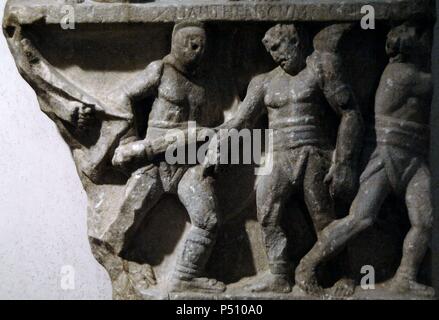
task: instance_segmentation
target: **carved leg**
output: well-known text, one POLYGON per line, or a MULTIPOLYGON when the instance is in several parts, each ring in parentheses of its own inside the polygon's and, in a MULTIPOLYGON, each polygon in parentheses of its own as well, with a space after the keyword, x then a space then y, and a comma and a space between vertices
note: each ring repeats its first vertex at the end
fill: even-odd
POLYGON ((416 282, 419 267, 427 249, 431 234, 432 226, 432 208, 430 184, 430 173, 425 165, 419 169, 408 184, 406 192, 406 202, 408 209, 409 218, 412 226, 405 239, 403 247, 403 255, 401 263, 394 277, 389 284, 390 289, 400 292, 412 292, 423 296, 434 297, 434 289, 416 282))
POLYGON ((389 193, 391 189, 385 170, 382 169, 371 176, 361 184, 359 191, 350 209, 350 213, 347 217, 333 222, 321 232, 320 236, 312 249, 301 261, 295 272, 296 285, 309 294, 321 294, 322 290, 317 281, 315 273, 316 268, 320 263, 325 261, 332 257, 344 247, 350 239, 368 227, 372 225, 380 209, 383 202, 389 193))
MULTIPOLYGON (((130 283, 136 283, 136 290, 141 291, 156 283, 155 277, 152 269, 148 264, 140 265, 132 261, 127 261, 120 257, 121 252, 129 243, 133 235, 135 235, 138 227, 158 201, 164 192, 162 187, 157 168, 153 167, 149 167, 140 169, 133 173, 127 184, 125 192, 125 197, 119 211, 118 215, 105 234, 102 241, 93 240, 94 247, 99 246, 93 251, 100 252, 98 260, 104 265, 109 272, 112 278, 114 283, 122 282, 127 283, 131 282, 123 279, 129 278, 137 280, 130 283)), ((119 289, 114 285, 115 293, 119 289)))
MULTIPOLYGON (((305 173, 303 191, 304 189, 304 199, 313 223, 318 238, 320 235, 321 231, 336 219, 333 201, 329 192, 329 185, 324 182, 324 178, 329 169, 330 164, 330 160, 318 154, 314 153, 309 156, 307 166, 305 173)), ((346 278, 342 278, 330 290, 331 295, 342 298, 352 295, 355 289, 355 283, 352 279, 346 278)), ((340 266, 345 271, 347 264, 348 266, 347 256, 344 251, 340 257, 340 266)), ((321 293, 320 287, 317 284, 315 287, 316 291, 321 293)))
POLYGON ((329 192, 329 188, 328 184, 324 183, 324 179, 329 169, 329 160, 317 154, 311 154, 308 159, 307 166, 305 173, 303 189, 304 191, 304 199, 315 228, 318 237, 323 229, 336 219, 333 202, 329 192))
POLYGON ((178 258, 169 291, 176 292, 191 291, 209 293, 219 293, 225 291, 226 287, 223 283, 216 280, 201 277, 205 270, 205 266, 209 258, 216 239, 219 221, 218 220, 217 202, 212 184, 213 180, 209 177, 203 177, 202 166, 197 166, 188 170, 183 177, 178 187, 178 195, 181 201, 187 210, 191 220, 192 226, 185 240, 184 247, 178 258))
POLYGON ((283 171, 281 163, 275 163, 271 175, 261 176, 256 190, 258 219, 261 225, 264 244, 266 249, 270 270, 256 279, 253 284, 248 286, 247 289, 253 292, 273 292, 286 293, 291 291, 291 283, 290 285, 291 272, 287 257, 287 238, 280 224, 282 211, 284 204, 290 193, 291 186, 287 176, 283 171))
POLYGON ((136 235, 136 230, 147 214, 158 202, 164 192, 157 168, 152 166, 136 170, 128 180, 125 192, 125 197, 121 206, 117 217, 113 222, 107 232, 105 238, 114 250, 116 254, 120 254, 122 250, 126 245, 131 235, 136 235))

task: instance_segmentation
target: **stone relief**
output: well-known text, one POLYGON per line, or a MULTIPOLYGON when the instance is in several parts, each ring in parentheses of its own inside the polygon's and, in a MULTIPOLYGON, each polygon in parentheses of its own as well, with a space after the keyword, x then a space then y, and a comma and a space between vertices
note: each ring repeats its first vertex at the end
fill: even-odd
MULTIPOLYGON (((433 91, 430 60, 433 21, 431 1, 376 1, 377 29, 364 31, 359 24, 362 1, 357 0, 344 4, 313 0, 306 3, 293 1, 97 1, 8 1, 2 28, 22 77, 34 88, 42 111, 53 120, 71 152, 88 198, 88 236, 95 259, 110 273, 114 299, 197 299, 201 298, 254 299, 340 298, 345 299, 432 298, 430 248, 432 212, 429 164, 429 118, 433 91), (218 160, 226 141, 219 133, 246 130, 264 129, 272 138, 263 142, 261 163, 223 163, 218 160), (61 29, 62 5, 74 7, 76 28, 61 29), (370 291, 360 286, 365 264, 375 269, 376 288, 370 291), (170 163, 169 155, 184 151, 204 154, 194 162, 170 163), (271 165, 269 174, 254 174, 263 161, 271 165)), ((239 149, 239 142, 225 147, 239 149)))
POLYGON ((375 221, 381 206, 391 192, 399 195, 405 200, 411 227, 404 240, 401 263, 394 276, 387 284, 391 290, 398 292, 410 291, 419 294, 429 296, 434 295, 433 289, 417 282, 417 275, 429 243, 433 218, 432 214, 430 172, 426 160, 429 136, 429 116, 432 97, 432 83, 429 57, 431 50, 431 30, 406 23, 392 29, 387 36, 386 51, 389 57, 389 62, 384 71, 375 97, 375 125, 377 146, 360 178, 360 187, 352 205, 348 216, 331 224, 322 231, 316 244, 302 260, 296 271, 296 282, 307 289, 318 288, 314 272, 318 264, 336 253, 338 249, 355 235, 368 228, 375 221))
POLYGON ((234 127, 252 126, 250 119, 254 118, 253 114, 268 113, 268 128, 273 129, 273 169, 270 175, 261 176, 256 189, 258 219, 261 224, 264 242, 269 262, 270 272, 252 286, 249 291, 264 291, 287 292, 291 291, 290 277, 292 273, 287 256, 287 239, 280 223, 280 215, 284 213, 283 208, 286 201, 291 195, 303 194, 303 198, 317 234, 336 219, 332 199, 342 194, 352 193, 355 186, 355 164, 362 137, 362 121, 360 112, 351 89, 342 79, 340 58, 337 54, 337 44, 350 25, 333 25, 326 28, 315 36, 314 52, 309 55, 311 44, 306 29, 290 24, 278 24, 267 31, 262 41, 267 50, 279 66, 272 71, 259 75, 252 80, 247 91, 247 95, 234 118, 224 126, 234 127), (336 149, 332 150, 325 128, 325 105, 322 98, 328 103, 341 118, 337 136, 336 149))

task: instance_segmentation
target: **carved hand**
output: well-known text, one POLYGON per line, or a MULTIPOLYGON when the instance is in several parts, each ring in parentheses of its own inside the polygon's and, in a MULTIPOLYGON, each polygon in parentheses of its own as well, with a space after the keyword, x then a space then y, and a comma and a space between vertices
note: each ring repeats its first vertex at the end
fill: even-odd
POLYGON ((89 128, 91 126, 92 126, 96 119, 96 109, 94 105, 86 105, 83 103, 75 101, 70 103, 73 105, 73 117, 72 115, 73 125, 81 132, 82 132, 89 128))
POLYGON ((116 150, 112 160, 112 164, 116 167, 121 169, 126 170, 135 166, 140 166, 147 163, 148 157, 148 149, 144 141, 135 141, 135 142, 124 144, 119 146, 116 150))
POLYGON ((330 185, 329 189, 330 193, 333 198, 348 199, 354 194, 356 186, 356 177, 355 173, 353 169, 350 165, 338 163, 333 163, 329 171, 324 180, 325 183, 329 183, 330 185))
MULTIPOLYGON (((221 140, 216 143, 214 142, 210 143, 206 156, 202 164, 203 170, 203 175, 206 176, 212 176, 216 174, 219 168, 220 160, 220 152, 221 140)), ((218 135, 217 138, 219 139, 218 135)))

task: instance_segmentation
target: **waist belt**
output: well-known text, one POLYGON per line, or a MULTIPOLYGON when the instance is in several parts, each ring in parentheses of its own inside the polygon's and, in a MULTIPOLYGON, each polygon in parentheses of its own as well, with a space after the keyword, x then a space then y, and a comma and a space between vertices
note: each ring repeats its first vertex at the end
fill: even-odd
POLYGON ((429 138, 429 128, 427 125, 421 124, 411 121, 397 119, 386 116, 376 116, 376 124, 375 122, 377 141, 377 145, 389 145, 398 147, 417 153, 424 154, 428 154, 429 138))
POLYGON ((322 128, 314 125, 298 125, 285 128, 277 129, 279 128, 273 128, 273 141, 274 149, 288 149, 295 148, 307 145, 327 145, 328 141, 327 137, 322 134, 322 128))

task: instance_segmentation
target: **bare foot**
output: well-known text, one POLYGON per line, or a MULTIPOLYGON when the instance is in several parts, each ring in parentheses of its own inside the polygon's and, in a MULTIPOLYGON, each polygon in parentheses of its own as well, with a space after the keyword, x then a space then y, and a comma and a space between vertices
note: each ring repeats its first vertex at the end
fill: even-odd
POLYGON ((297 286, 301 289, 307 294, 317 296, 323 296, 324 292, 323 288, 319 285, 313 268, 310 268, 300 263, 295 272, 295 282, 297 286))
POLYGON ((130 261, 126 263, 127 269, 126 271, 132 283, 136 290, 140 292, 144 291, 157 284, 154 272, 151 266, 147 264, 140 264, 130 261))
POLYGON ((402 276, 396 276, 384 284, 385 287, 392 291, 404 294, 405 293, 411 293, 423 297, 430 298, 434 297, 435 293, 434 288, 419 283, 415 280, 410 277, 402 276))
POLYGON ((355 291, 355 283, 354 279, 342 278, 334 284, 334 286, 329 289, 329 294, 337 298, 345 298, 353 295, 355 291))
POLYGON ((220 293, 225 292, 226 288, 225 284, 221 282, 214 279, 204 278, 194 278, 189 280, 177 279, 172 279, 169 292, 184 292, 189 291, 203 293, 220 293))
POLYGON ((287 276, 283 275, 279 275, 273 274, 268 271, 267 272, 258 277, 252 284, 245 286, 245 289, 251 292, 270 292, 283 293, 287 293, 291 292, 292 288, 289 280, 287 276))

